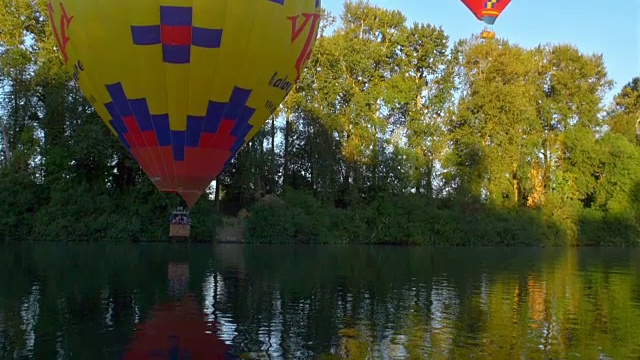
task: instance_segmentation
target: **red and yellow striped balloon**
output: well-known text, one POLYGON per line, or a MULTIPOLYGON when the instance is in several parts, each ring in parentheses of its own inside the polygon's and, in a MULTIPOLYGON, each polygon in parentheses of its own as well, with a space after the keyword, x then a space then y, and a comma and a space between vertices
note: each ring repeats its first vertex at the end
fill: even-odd
POLYGON ((497 19, 509 4, 511 0, 461 0, 464 5, 475 15, 478 20, 480 20, 489 25, 493 25, 497 19))

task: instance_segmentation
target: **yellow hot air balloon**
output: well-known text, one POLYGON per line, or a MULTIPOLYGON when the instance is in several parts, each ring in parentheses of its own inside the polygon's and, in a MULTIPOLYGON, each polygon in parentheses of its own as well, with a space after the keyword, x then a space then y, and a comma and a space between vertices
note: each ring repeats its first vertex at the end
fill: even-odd
POLYGON ((51 0, 48 4, 49 20, 64 62, 72 70, 75 79, 104 122, 130 152, 159 191, 179 193, 191 209, 206 188, 225 167, 244 144, 251 139, 292 89, 312 52, 320 20, 320 0, 51 0))

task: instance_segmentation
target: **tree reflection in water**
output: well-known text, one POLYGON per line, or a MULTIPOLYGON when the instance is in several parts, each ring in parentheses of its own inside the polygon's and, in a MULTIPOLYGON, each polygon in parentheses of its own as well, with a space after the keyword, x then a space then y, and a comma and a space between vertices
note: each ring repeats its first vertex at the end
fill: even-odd
POLYGON ((0 359, 125 359, 190 352, 192 358, 211 358, 216 353, 255 359, 508 359, 587 358, 635 359, 640 357, 640 253, 633 249, 442 249, 366 247, 287 247, 263 246, 83 245, 40 244, 5 247, 0 253, 0 359))

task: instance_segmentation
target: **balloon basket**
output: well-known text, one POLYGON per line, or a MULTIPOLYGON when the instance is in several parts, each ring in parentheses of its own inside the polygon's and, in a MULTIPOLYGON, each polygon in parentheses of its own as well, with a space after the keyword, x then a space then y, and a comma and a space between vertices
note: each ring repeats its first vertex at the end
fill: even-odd
POLYGON ((485 29, 480 33, 480 37, 485 40, 491 40, 495 38, 495 32, 491 30, 487 29, 485 29))
POLYGON ((169 227, 169 239, 172 240, 178 238, 188 238, 190 235, 190 220, 189 213, 179 206, 171 215, 169 227))
POLYGON ((170 224, 169 231, 169 239, 184 238, 188 238, 190 235, 190 224, 170 224))

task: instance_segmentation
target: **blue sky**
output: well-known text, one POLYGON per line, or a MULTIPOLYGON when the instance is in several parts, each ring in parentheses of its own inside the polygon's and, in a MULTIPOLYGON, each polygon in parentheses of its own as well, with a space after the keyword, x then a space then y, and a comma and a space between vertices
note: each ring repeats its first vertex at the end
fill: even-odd
MULTIPOLYGON (((603 53, 609 76, 616 82, 613 93, 617 92, 635 76, 640 76, 640 0, 512 0, 493 27, 497 37, 502 37, 526 47, 533 47, 541 43, 570 43, 585 53, 603 53)), ((482 30, 484 24, 476 19, 460 0, 369 0, 371 4, 402 11, 405 15, 409 24, 416 22, 430 23, 440 27, 454 40, 465 38, 482 30)), ((343 0, 323 0, 322 6, 336 15, 341 15, 343 0)), ((607 100, 613 98, 611 93, 607 100)))

